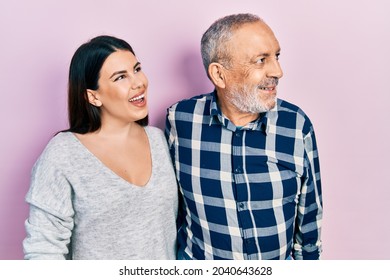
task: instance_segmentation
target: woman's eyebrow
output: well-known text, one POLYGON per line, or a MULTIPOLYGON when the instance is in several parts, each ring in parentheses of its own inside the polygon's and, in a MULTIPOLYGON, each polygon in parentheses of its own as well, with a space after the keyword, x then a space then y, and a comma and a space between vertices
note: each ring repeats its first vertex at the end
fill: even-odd
POLYGON ((116 75, 120 74, 124 74, 128 72, 125 70, 121 70, 114 72, 110 77, 110 79, 116 75))

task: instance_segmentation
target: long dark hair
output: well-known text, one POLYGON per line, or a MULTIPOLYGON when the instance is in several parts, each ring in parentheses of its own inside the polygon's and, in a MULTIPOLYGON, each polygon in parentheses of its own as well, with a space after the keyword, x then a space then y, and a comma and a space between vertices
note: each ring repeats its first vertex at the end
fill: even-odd
MULTIPOLYGON (((101 128, 101 109, 90 104, 87 95, 87 89, 98 90, 98 82, 100 75, 100 71, 104 62, 109 55, 118 50, 126 50, 135 55, 131 46, 125 40, 110 36, 104 35, 96 37, 85 43, 78 48, 73 56, 70 64, 68 86, 68 113, 69 127, 66 131, 84 134, 88 132, 93 132, 101 128)), ((148 115, 143 119, 136 121, 140 125, 144 126, 148 125, 148 115)))

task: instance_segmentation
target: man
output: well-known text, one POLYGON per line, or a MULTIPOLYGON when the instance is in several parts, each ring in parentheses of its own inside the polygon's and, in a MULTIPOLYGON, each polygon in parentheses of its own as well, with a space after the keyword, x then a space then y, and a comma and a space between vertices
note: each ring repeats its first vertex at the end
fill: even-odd
POLYGON ((279 62, 280 46, 271 29, 259 17, 249 14, 239 14, 224 17, 214 22, 204 34, 201 43, 202 59, 208 75, 215 87, 214 92, 179 102, 168 109, 166 128, 166 133, 183 201, 181 209, 182 218, 178 234, 178 258, 186 259, 319 259, 321 252, 322 198, 318 155, 313 127, 308 117, 297 107, 276 97, 278 81, 283 75, 279 62))

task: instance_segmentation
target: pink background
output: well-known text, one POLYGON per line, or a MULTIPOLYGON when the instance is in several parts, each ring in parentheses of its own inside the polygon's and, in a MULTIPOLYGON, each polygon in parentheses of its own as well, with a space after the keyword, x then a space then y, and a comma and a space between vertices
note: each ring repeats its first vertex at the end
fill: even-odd
POLYGON ((67 70, 71 57, 77 47, 91 37, 102 34, 108 34, 124 38, 133 46, 150 81, 150 112, 151 124, 163 128, 166 107, 180 99, 211 91, 212 87, 203 70, 199 50, 200 36, 215 19, 231 13, 250 12, 260 15, 273 29, 282 47, 281 63, 285 74, 279 85, 279 96, 300 106, 310 117, 316 128, 322 172, 324 209, 323 232, 323 259, 390 259, 390 185, 388 177, 390 154, 389 142, 390 98, 389 86, 390 46, 390 4, 387 0, 355 1, 330 0, 326 1, 210 0, 185 1, 175 0, 156 1, 94 0, 82 1, 12 0, 0 2, 0 92, 1 96, 0 125, 0 259, 21 259, 23 255, 21 243, 25 235, 24 222, 28 214, 28 205, 23 201, 29 185, 31 167, 52 135, 57 131, 67 127, 66 104, 67 70))

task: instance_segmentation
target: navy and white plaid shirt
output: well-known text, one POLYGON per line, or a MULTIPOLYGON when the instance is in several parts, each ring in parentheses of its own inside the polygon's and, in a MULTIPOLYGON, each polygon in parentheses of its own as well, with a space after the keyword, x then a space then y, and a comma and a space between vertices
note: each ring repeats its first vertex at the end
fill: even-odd
POLYGON ((181 212, 183 216, 178 233, 179 252, 184 258, 195 259, 285 259, 292 255, 294 259, 318 259, 321 252, 322 198, 318 155, 313 127, 309 119, 301 109, 285 101, 278 99, 274 109, 261 115, 257 120, 239 128, 222 115, 216 101, 216 92, 177 102, 168 109, 166 124, 166 135, 183 199, 181 212))

